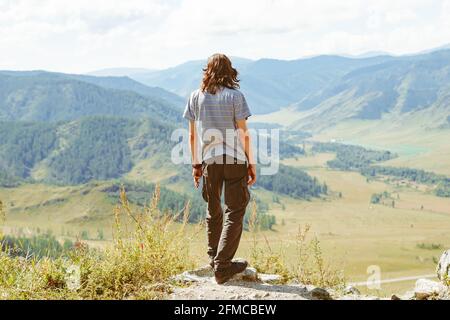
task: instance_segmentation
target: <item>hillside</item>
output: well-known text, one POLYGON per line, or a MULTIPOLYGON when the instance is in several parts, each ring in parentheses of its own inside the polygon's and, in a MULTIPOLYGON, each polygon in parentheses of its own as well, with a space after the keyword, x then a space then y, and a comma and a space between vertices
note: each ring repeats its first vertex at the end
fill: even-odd
POLYGON ((131 170, 133 163, 143 158, 150 158, 158 154, 169 154, 171 145, 170 138, 173 126, 149 118, 141 120, 102 116, 84 118, 69 122, 47 123, 25 122, 2 122, 0 128, 0 171, 18 179, 34 179, 52 182, 74 184, 85 183, 93 179, 105 180, 117 178, 131 170))
POLYGON ((50 121, 71 120, 85 116, 98 115, 109 115, 129 117, 151 117, 168 121, 180 121, 181 100, 175 96, 161 89, 149 88, 127 78, 102 78, 68 75, 40 72, 0 72, 0 120, 50 121))
POLYGON ((445 125, 450 114, 450 50, 445 50, 422 55, 396 58, 390 61, 352 71, 322 90, 314 93, 291 107, 300 112, 299 119, 291 125, 292 128, 317 131, 329 128, 346 120, 357 119, 413 122, 435 128, 445 125))

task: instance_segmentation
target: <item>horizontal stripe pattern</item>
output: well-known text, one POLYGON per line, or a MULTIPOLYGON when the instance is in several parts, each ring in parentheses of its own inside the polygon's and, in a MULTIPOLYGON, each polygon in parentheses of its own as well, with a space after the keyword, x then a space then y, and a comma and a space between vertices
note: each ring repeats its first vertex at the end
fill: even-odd
POLYGON ((245 154, 240 143, 231 137, 227 138, 227 130, 231 130, 232 134, 235 135, 235 126, 236 120, 247 119, 251 114, 248 105, 244 96, 240 91, 235 89, 224 88, 215 94, 204 93, 199 89, 192 92, 186 106, 183 117, 187 119, 196 121, 197 131, 199 134, 202 147, 202 156, 203 160, 222 154, 234 155, 238 159, 245 160, 245 154), (215 135, 211 130, 217 130, 215 135), (213 133, 215 139, 210 139, 213 133), (218 143, 220 147, 217 149, 218 143))

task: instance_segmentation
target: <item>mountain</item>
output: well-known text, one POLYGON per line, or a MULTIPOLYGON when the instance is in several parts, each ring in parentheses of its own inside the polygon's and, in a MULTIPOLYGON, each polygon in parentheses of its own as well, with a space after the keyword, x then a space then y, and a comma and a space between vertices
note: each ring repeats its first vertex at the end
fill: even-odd
POLYGON ((182 99, 160 88, 150 88, 128 78, 98 77, 52 73, 38 71, 28 72, 17 72, 1 71, 0 76, 0 120, 54 121, 75 119, 91 115, 111 115, 129 117, 152 117, 169 121, 180 121, 182 99))
POLYGON ((141 95, 148 96, 152 98, 162 100, 175 106, 184 106, 185 99, 164 89, 157 87, 153 87, 147 86, 126 76, 96 76, 76 74, 69 74, 40 71, 0 71, 0 75, 20 76, 24 77, 29 76, 58 77, 72 79, 97 85, 104 88, 128 91, 132 91, 141 95))
MULTIPOLYGON (((270 59, 263 59, 255 61, 238 58, 232 58, 233 63, 240 73, 241 87, 246 96, 253 113, 258 114, 269 113, 296 102, 307 96, 307 95, 328 85, 340 77, 355 69, 388 61, 392 58, 388 56, 373 57, 364 59, 354 59, 336 56, 319 56, 310 58, 289 61, 270 59)), ((162 87, 184 97, 188 96, 191 91, 199 87, 202 75, 202 69, 207 61, 192 61, 175 67, 155 72, 132 75, 134 79, 148 85, 162 87)))
POLYGON ((428 119, 428 125, 433 126, 443 125, 450 114, 450 50, 442 50, 426 54, 394 58, 382 63, 364 67, 351 71, 323 89, 311 94, 297 103, 292 105, 292 108, 303 113, 300 119, 292 125, 292 128, 317 131, 334 125, 349 119, 359 119, 374 120, 388 117, 405 120, 418 115, 423 119, 428 119))

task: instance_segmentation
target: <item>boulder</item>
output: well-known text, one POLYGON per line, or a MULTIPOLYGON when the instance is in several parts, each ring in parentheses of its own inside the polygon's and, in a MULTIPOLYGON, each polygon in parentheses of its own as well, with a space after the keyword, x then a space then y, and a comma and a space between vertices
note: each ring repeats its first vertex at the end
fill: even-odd
POLYGON ((450 249, 444 252, 441 256, 436 270, 438 278, 442 281, 445 285, 450 286, 450 249))
POLYGON ((438 297, 440 295, 444 294, 446 291, 446 287, 441 283, 427 279, 418 279, 415 285, 415 291, 414 289, 415 297, 415 298, 419 300, 423 300, 434 297, 438 297))
POLYGON ((259 281, 258 274, 256 269, 252 267, 247 267, 244 271, 238 274, 234 275, 232 279, 230 280, 235 280, 240 281, 238 280, 249 281, 259 281))

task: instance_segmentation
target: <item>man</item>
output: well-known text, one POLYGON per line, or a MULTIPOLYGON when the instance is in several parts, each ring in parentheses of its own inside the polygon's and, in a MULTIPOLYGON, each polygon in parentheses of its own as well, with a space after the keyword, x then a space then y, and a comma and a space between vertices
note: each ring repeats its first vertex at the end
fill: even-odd
POLYGON ((233 68, 230 60, 224 54, 215 54, 208 59, 200 89, 196 90, 191 94, 184 113, 184 118, 189 119, 190 146, 192 157, 192 172, 195 187, 198 188, 200 179, 203 175, 202 195, 207 204, 207 218, 208 252, 215 275, 216 282, 221 284, 229 280, 232 276, 245 270, 247 266, 247 261, 232 261, 240 242, 243 226, 243 220, 250 197, 248 187, 256 183, 256 169, 252 153, 251 143, 246 121, 251 114, 244 96, 239 90, 238 72, 233 68), (224 191, 225 214, 223 214, 221 201, 222 191, 224 191))

